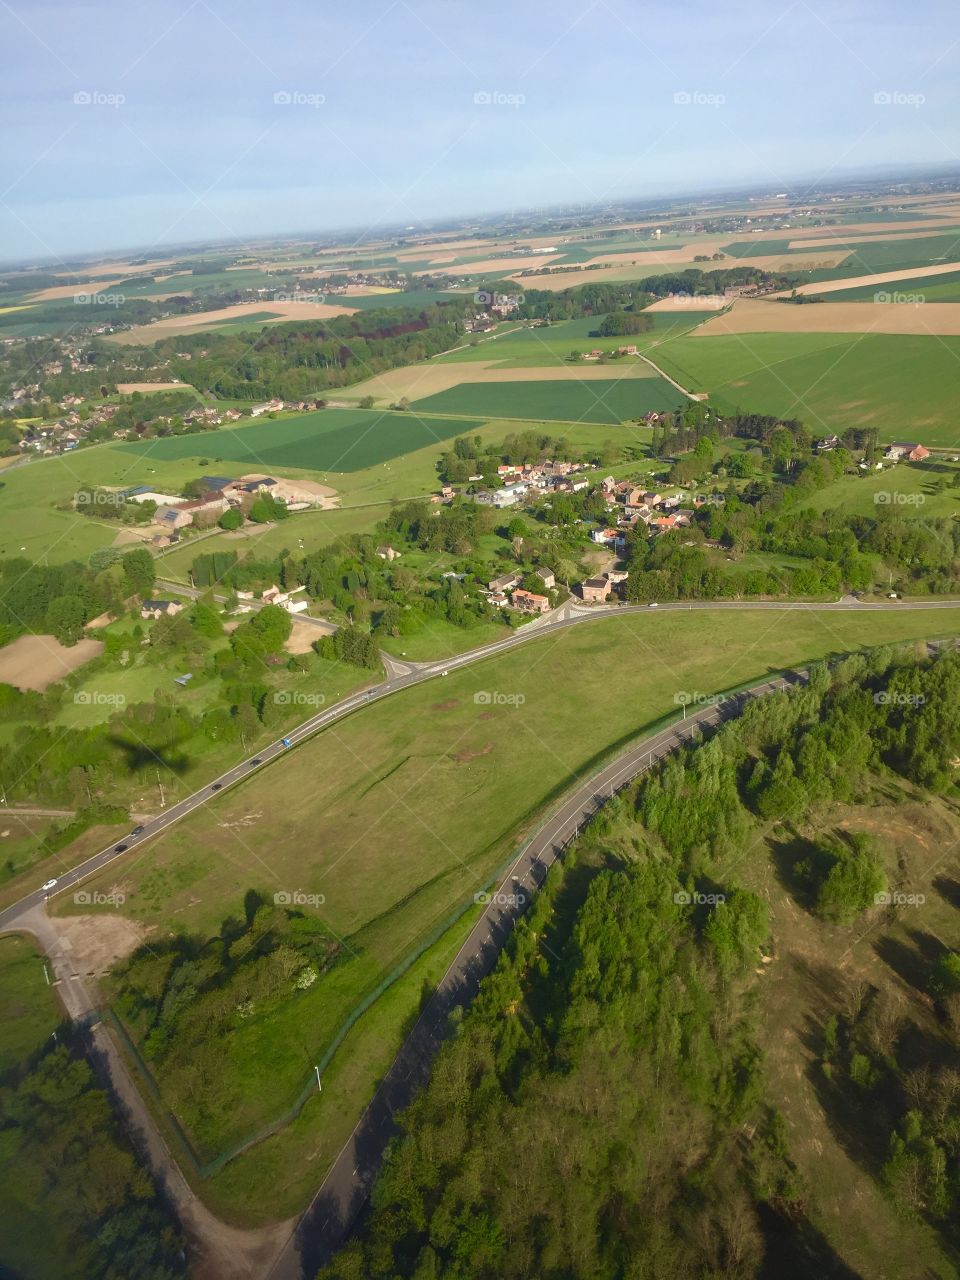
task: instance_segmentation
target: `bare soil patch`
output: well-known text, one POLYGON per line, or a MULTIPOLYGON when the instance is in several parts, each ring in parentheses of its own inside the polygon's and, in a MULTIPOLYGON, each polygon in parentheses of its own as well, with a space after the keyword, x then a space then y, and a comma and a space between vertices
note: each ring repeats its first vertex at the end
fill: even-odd
POLYGON ((170 316, 150 324, 136 327, 122 333, 111 335, 111 340, 123 344, 139 344, 156 340, 154 335, 161 336, 193 332, 204 327, 217 326, 224 322, 269 312, 275 317, 271 320, 255 321, 256 325, 286 322, 291 320, 329 319, 346 314, 354 314, 357 309, 344 304, 305 302, 281 302, 266 300, 260 302, 242 303, 217 310, 182 316, 170 316))
POLYGON ((487 743, 483 748, 478 751, 471 751, 466 749, 456 753, 452 757, 455 762, 461 764, 468 763, 475 759, 481 758, 490 754, 493 749, 493 743, 487 743))
POLYGON ((576 381, 650 377, 656 374, 643 360, 629 357, 607 364, 589 363, 569 364, 559 358, 557 364, 525 367, 504 367, 495 361, 464 361, 422 366, 411 366, 389 370, 350 389, 350 396, 358 398, 369 395, 392 402, 404 397, 411 400, 427 397, 466 382, 480 382, 513 383, 539 381, 576 381))
MULTIPOLYGON (((105 973, 118 961, 127 957, 140 946, 151 931, 148 927, 118 912, 50 917, 50 923, 57 933, 64 948, 69 954, 78 973, 89 976, 99 976, 105 973)), ((118 884, 115 892, 123 893, 122 885, 118 884)))
POLYGON ((0 649, 0 683, 10 684, 21 690, 42 691, 103 652, 104 646, 102 641, 83 639, 71 647, 65 647, 51 635, 23 635, 0 649))
POLYGON ((291 654, 303 654, 311 651, 313 643, 324 634, 333 634, 336 628, 333 624, 324 624, 322 628, 315 623, 308 623, 294 616, 291 633, 284 645, 284 650, 291 654))

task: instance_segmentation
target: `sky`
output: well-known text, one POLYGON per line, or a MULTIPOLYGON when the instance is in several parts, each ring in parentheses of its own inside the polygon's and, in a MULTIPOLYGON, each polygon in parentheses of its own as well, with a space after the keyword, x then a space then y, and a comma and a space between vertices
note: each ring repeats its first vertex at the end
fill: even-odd
POLYGON ((822 183, 877 166, 960 163, 960 7, 951 0, 814 0, 731 0, 696 0, 350 0, 0 0, 0 37, 5 53, 0 99, 4 162, 0 185, 0 260, 41 261, 77 254, 350 227, 416 225, 443 217, 750 186, 777 192, 795 181, 822 183))

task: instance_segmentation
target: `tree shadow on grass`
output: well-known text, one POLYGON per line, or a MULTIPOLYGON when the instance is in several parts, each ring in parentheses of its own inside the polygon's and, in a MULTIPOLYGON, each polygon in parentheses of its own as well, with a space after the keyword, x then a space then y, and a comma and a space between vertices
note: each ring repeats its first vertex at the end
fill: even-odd
POLYGON ((848 1266, 839 1256, 821 1231, 806 1217, 795 1218, 779 1212, 769 1204, 760 1203, 757 1209, 765 1246, 763 1261, 757 1275, 757 1280, 808 1280, 814 1276, 829 1280, 866 1280, 860 1273, 848 1266))
POLYGON ((929 995, 930 975, 935 965, 946 949, 935 936, 917 928, 906 928, 906 940, 888 935, 878 938, 873 945, 874 953, 903 980, 925 998, 929 995))

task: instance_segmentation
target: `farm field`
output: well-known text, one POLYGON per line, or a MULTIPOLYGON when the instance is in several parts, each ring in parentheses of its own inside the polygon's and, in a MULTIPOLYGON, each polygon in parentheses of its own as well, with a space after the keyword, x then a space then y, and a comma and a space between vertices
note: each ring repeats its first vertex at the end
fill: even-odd
POLYGON ((28 1056, 47 1040, 61 1021, 56 999, 44 976, 44 963, 32 940, 22 935, 6 935, 0 938, 0 1075, 28 1056))
POLYGON ((887 285, 893 286, 890 292, 899 289, 901 280, 908 277, 915 281, 933 279, 939 276, 954 277, 960 270, 960 261, 954 256, 949 261, 920 267, 878 271, 870 274, 865 274, 860 270, 835 277, 817 278, 815 274, 810 281, 797 286, 796 292, 800 294, 812 294, 827 296, 831 293, 856 288, 870 287, 880 291, 887 285))
MULTIPOLYGON (((960 608, 938 614, 829 614, 813 608, 803 613, 732 611, 630 615, 594 622, 542 639, 399 695, 348 718, 236 792, 227 794, 101 877, 128 894, 121 911, 150 929, 176 921, 176 928, 209 936, 253 888, 268 897, 281 889, 325 895, 318 919, 344 942, 343 959, 304 992, 230 1028, 228 1045, 193 1046, 190 1072, 161 1080, 164 1094, 205 1154, 221 1149, 282 1112, 298 1093, 311 1066, 353 1005, 460 905, 468 903, 576 776, 595 768, 602 755, 674 709, 677 689, 717 692, 784 666, 857 647, 957 631, 960 608), (477 705, 473 696, 482 689, 524 695, 523 705, 477 705), (609 679, 611 654, 615 656, 620 679, 609 679)), ((259 1196, 233 1204, 237 1214, 270 1213, 270 1190, 261 1186, 259 1196)))
POLYGON ((0 682, 25 690, 42 691, 58 680, 62 680, 72 672, 102 652, 102 643, 92 639, 82 639, 71 647, 64 647, 53 635, 21 635, 0 649, 0 682))
POLYGON ((247 427, 224 429, 118 446, 121 453, 149 455, 163 460, 194 458, 208 454, 220 462, 235 462, 244 466, 297 468, 323 472, 354 472, 392 460, 433 442, 440 446, 442 442, 477 425, 434 415, 427 420, 414 413, 329 408, 292 417, 257 422, 247 427))
POLYGON ((204 329, 253 325, 268 322, 322 320, 355 313, 356 308, 348 303, 284 302, 269 301, 242 303, 211 311, 171 316, 121 332, 108 335, 109 341, 124 345, 138 345, 149 344, 170 336, 197 332, 204 329))
POLYGON ((875 301, 877 293, 889 295, 896 301, 895 294, 920 294, 927 302, 960 302, 960 269, 935 275, 902 277, 889 285, 862 284, 847 288, 833 288, 824 294, 825 301, 832 303, 847 301, 875 301))
POLYGON ((569 380, 505 383, 464 381, 457 386, 415 402, 414 407, 421 412, 460 413, 483 417, 506 417, 511 415, 536 421, 586 421, 614 425, 640 416, 650 410, 661 412, 671 411, 687 403, 687 399, 664 379, 656 376, 640 378, 629 377, 595 381, 569 380))
POLYGON ((929 301, 918 305, 884 305, 868 301, 833 302, 830 306, 820 303, 796 304, 768 299, 739 298, 729 310, 717 315, 697 330, 697 337, 710 337, 722 334, 755 333, 869 333, 923 336, 927 335, 960 336, 960 307, 953 303, 929 301))
MULTIPOLYGON (((688 305, 660 310, 649 309, 645 312, 653 321, 654 327, 646 333, 617 338, 600 338, 594 335, 603 319, 602 315, 558 322, 545 327, 518 326, 480 339, 476 346, 463 346, 430 360, 430 365, 464 364, 476 362, 489 363, 491 368, 555 368, 563 365, 572 350, 584 352, 596 349, 612 354, 619 346, 635 345, 643 352, 680 336, 710 317, 712 308, 697 309, 694 301, 688 305)), ((573 366, 580 369, 591 366, 573 366)))
POLYGON ((814 432, 832 433, 849 427, 878 426, 884 442, 906 436, 931 446, 951 448, 960 445, 960 433, 955 410, 960 382, 960 338, 872 334, 853 336, 817 333, 780 334, 758 333, 745 336, 684 337, 657 352, 657 360, 665 371, 691 390, 708 391, 717 407, 802 418, 814 432))

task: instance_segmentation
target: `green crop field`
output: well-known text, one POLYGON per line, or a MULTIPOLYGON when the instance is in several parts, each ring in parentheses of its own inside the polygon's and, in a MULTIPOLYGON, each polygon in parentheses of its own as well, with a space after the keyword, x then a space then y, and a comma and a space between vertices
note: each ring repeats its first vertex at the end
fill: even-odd
POLYGON ((779 334, 682 338, 657 352, 656 360, 667 373, 692 390, 708 391, 717 407, 800 418, 815 432, 833 433, 850 427, 879 426, 882 440, 906 438, 945 448, 960 447, 960 425, 955 414, 960 387, 960 338, 895 335, 779 334))
POLYGON ((840 266, 811 272, 808 278, 812 281, 823 281, 861 275, 912 269, 943 263, 960 261, 960 229, 933 236, 906 237, 902 239, 880 238, 865 244, 852 243, 846 246, 841 239, 836 248, 849 248, 849 254, 840 266))
POLYGON ((223 429, 120 446, 120 452, 145 454, 165 461, 206 455, 222 461, 260 468, 280 467, 312 470, 354 472, 398 457, 434 442, 439 446, 456 435, 480 425, 433 416, 425 420, 415 413, 336 409, 328 409, 293 417, 261 421, 247 427, 223 429))
POLYGON ((53 991, 44 975, 44 963, 33 942, 22 935, 6 935, 0 939, 0 1073, 4 1073, 41 1047, 59 1024, 60 1014, 53 991))
POLYGON ((878 293, 890 296, 896 293, 920 294, 927 302, 960 302, 960 271, 937 276, 917 277, 905 277, 894 282, 859 286, 822 293, 823 302, 862 301, 873 301, 878 293))
MULTIPOLYGON (((255 1018, 234 1020, 215 1044, 197 1046, 189 1078, 160 1078, 163 1095, 206 1154, 222 1149, 285 1111, 350 1009, 461 905, 467 905, 577 777, 594 770, 603 754, 674 709, 676 690, 715 692, 782 667, 868 645, 958 631, 960 608, 941 612, 830 613, 813 608, 806 612, 708 611, 621 615, 558 633, 397 695, 347 718, 234 792, 227 793, 124 861, 121 871, 127 897, 121 911, 142 922, 210 936, 254 888, 269 898, 281 889, 325 896, 318 917, 343 944, 341 958, 308 989, 274 1002, 255 1018), (520 705, 477 704, 474 694, 484 690, 524 696, 520 705)), ((267 1183, 254 1172, 243 1185, 232 1184, 233 1211, 240 1215, 267 1215, 300 1177, 299 1165, 267 1183)), ((312 1113, 321 1125, 339 1101, 333 1097, 312 1113)), ((377 1076, 373 1071, 353 1088, 368 1097, 377 1076)), ((118 877, 114 867, 89 886, 102 889, 118 877)))
POLYGON ((701 323, 715 316, 716 312, 696 311, 692 305, 690 311, 677 314, 662 312, 647 312, 654 325, 648 332, 617 338, 598 338, 595 333, 603 319, 602 315, 558 322, 545 327, 533 328, 524 325, 507 330, 499 330, 488 338, 481 338, 475 346, 463 346, 432 360, 430 364, 465 363, 476 361, 495 362, 497 367, 548 367, 564 363, 572 350, 581 352, 597 349, 612 353, 621 345, 637 345, 638 349, 648 351, 687 333, 701 323))
POLYGON ((672 411, 688 401, 664 379, 655 377, 604 380, 464 383, 416 402, 414 407, 421 412, 460 413, 484 417, 514 417, 540 421, 585 421, 612 425, 637 417, 650 410, 661 412, 672 411))
POLYGON ((873 517, 885 506, 891 507, 901 515, 923 519, 960 515, 960 489, 951 486, 960 473, 960 465, 935 456, 921 463, 900 462, 886 465, 882 471, 873 470, 861 476, 841 476, 832 484, 816 492, 804 500, 804 505, 817 511, 840 510, 846 515, 860 515, 873 517))

